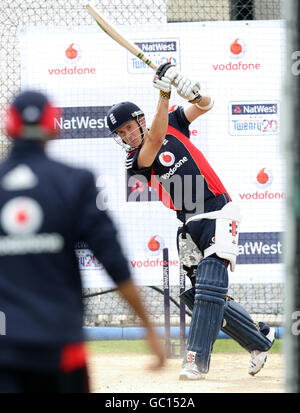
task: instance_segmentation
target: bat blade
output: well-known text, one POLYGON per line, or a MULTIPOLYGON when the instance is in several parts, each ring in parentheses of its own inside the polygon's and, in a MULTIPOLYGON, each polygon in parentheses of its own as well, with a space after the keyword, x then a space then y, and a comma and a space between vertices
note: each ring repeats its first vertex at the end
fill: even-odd
POLYGON ((141 60, 155 71, 157 70, 157 66, 146 56, 144 54, 142 50, 132 43, 130 42, 115 29, 96 9, 96 8, 87 2, 86 7, 88 11, 95 20, 99 26, 105 33, 135 56, 141 60))

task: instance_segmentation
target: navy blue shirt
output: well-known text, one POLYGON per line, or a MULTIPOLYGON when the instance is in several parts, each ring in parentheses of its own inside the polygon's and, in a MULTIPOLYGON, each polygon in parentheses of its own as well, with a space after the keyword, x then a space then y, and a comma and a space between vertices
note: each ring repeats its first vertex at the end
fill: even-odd
POLYGON ((125 165, 127 170, 130 175, 143 175, 147 181, 148 185, 154 187, 165 206, 176 211, 179 219, 184 222, 187 214, 191 214, 195 212, 197 203, 203 202, 203 209, 199 213, 206 212, 209 204, 214 203, 215 198, 221 196, 226 196, 226 200, 230 198, 224 186, 202 153, 190 140, 189 126, 190 124, 185 115, 183 107, 179 107, 169 113, 169 125, 165 139, 151 167, 139 168, 137 161, 140 148, 131 151, 127 156, 125 165))
POLYGON ((73 168, 50 159, 39 144, 26 141, 15 142, 10 155, 0 166, 0 310, 6 315, 6 336, 0 336, 0 365, 4 363, 2 346, 20 345, 29 346, 56 346, 83 341, 83 318, 82 285, 74 246, 77 241, 85 241, 97 258, 103 265, 115 283, 120 283, 130 278, 129 267, 120 247, 116 230, 107 213, 98 209, 96 205, 97 193, 93 175, 86 170, 73 168))

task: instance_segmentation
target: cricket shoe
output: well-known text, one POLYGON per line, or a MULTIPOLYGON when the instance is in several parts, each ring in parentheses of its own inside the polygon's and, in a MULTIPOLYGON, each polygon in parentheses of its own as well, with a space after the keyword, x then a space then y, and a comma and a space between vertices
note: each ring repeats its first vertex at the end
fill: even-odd
MULTIPOLYGON (((251 358, 249 362, 248 369, 248 373, 253 376, 259 372, 264 366, 266 362, 267 358, 267 352, 261 352, 257 350, 255 350, 251 352, 251 358)), ((271 327, 269 333, 265 336, 271 341, 272 345, 275 340, 275 329, 271 327)))
POLYGON ((196 352, 188 351, 186 356, 186 360, 183 363, 182 369, 179 376, 179 380, 202 380, 206 378, 206 374, 201 372, 196 364, 195 360, 196 352))

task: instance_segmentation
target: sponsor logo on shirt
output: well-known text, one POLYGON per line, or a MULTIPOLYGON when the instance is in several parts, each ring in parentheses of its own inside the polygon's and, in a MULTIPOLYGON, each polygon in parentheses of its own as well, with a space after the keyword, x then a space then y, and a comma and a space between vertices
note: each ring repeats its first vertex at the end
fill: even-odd
POLYGON ((0 256, 48 253, 57 253, 62 250, 64 243, 63 237, 58 233, 37 233, 41 227, 44 220, 44 216, 42 208, 37 201, 31 198, 19 196, 9 200, 2 208, 0 214, 0 225, 2 229, 7 235, 0 236, 0 256))
POLYGON ((175 157, 173 153, 167 151, 162 153, 159 156, 159 160, 161 164, 165 166, 169 166, 173 165, 175 161, 175 157))
POLYGON ((173 175, 174 175, 177 170, 186 162, 188 161, 188 158, 185 156, 177 162, 175 164, 173 168, 170 168, 168 172, 161 176, 162 179, 168 179, 173 175))

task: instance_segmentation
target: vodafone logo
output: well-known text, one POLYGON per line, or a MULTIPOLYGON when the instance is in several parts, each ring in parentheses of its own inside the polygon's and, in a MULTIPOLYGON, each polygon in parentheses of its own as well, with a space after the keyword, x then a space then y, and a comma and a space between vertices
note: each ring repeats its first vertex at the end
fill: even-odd
POLYGON ((262 168, 258 173, 256 177, 256 180, 258 187, 263 188, 270 186, 273 180, 273 178, 272 174, 270 170, 265 168, 262 168))
POLYGON ((241 58, 245 53, 246 47, 244 43, 241 39, 237 38, 230 44, 230 57, 233 58, 241 58))
POLYGON ((3 207, 0 213, 0 226, 7 235, 0 235, 0 256, 11 256, 31 254, 52 253, 59 253, 63 249, 64 243, 64 239, 62 235, 58 233, 44 233, 38 232, 42 225, 44 218, 42 207, 33 199, 28 197, 16 197, 7 202, 3 207))
MULTIPOLYGON (((167 261, 161 258, 160 257, 163 248, 165 248, 165 241, 161 236, 157 235, 153 235, 146 241, 145 246, 145 250, 147 254, 147 259, 130 260, 131 267, 136 269, 141 268, 149 269, 157 267, 162 268, 168 263, 170 267, 174 267, 178 268, 179 264, 178 259, 170 259, 167 261)), ((150 275, 151 277, 151 272, 150 275)))
POLYGON ((151 255, 155 255, 159 254, 162 249, 164 248, 164 242, 163 238, 158 235, 155 235, 151 237, 147 244, 147 251, 150 252, 151 255))
POLYGON ((225 46, 225 52, 228 57, 228 50, 229 54, 230 61, 224 62, 213 63, 211 68, 215 71, 227 71, 225 72, 238 71, 242 72, 251 71, 256 71, 261 70, 261 64, 257 62, 246 62, 240 59, 244 57, 246 50, 246 46, 243 40, 239 38, 235 38, 235 39, 225 46))
POLYGON ((59 51, 60 61, 62 62, 62 66, 58 65, 54 67, 48 67, 48 75, 53 76, 74 76, 96 75, 96 68, 88 66, 77 66, 78 63, 83 60, 82 58, 82 54, 81 50, 78 45, 74 43, 69 43, 71 44, 67 45, 59 51))
POLYGON ((169 113, 175 111, 178 107, 178 105, 171 105, 173 106, 169 107, 169 111, 168 109, 169 113))
POLYGON ((21 235, 30 234, 38 231, 42 224, 43 220, 43 212, 39 204, 34 200, 30 198, 26 197, 17 197, 7 202, 3 207, 1 211, 0 218, 0 222, 3 229, 7 234, 16 235, 21 235))
POLYGON ((78 49, 77 45, 75 49, 74 44, 75 43, 71 43, 67 49, 65 51, 65 55, 68 60, 73 61, 78 58, 78 49))
POLYGON ((257 200, 255 201, 262 200, 284 200, 286 197, 286 193, 279 191, 269 191, 271 190, 266 188, 270 187, 273 183, 273 175, 270 169, 262 168, 257 172, 255 182, 257 188, 259 189, 254 192, 239 193, 239 197, 243 200, 257 200))
POLYGON ((175 161, 175 157, 173 153, 167 151, 162 153, 159 156, 159 160, 161 164, 165 166, 169 166, 173 165, 175 161))

